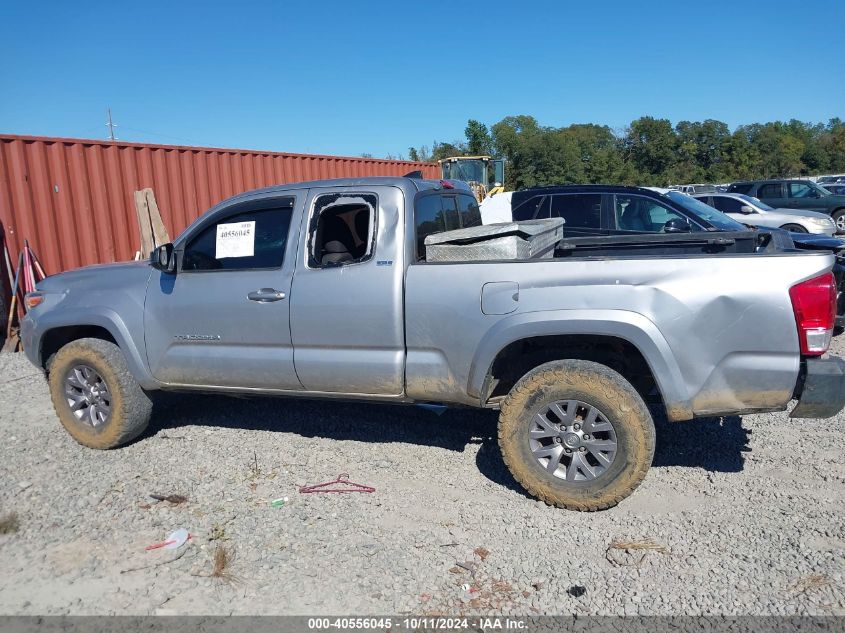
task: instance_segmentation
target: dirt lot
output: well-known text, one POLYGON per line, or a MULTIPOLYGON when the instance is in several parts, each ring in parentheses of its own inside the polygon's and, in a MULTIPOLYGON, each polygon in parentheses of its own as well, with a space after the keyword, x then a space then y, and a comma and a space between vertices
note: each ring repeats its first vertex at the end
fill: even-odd
MULTIPOLYGON (((783 413, 660 424, 655 463, 640 490, 618 507, 595 515, 556 510, 526 497, 501 464, 495 437, 495 412, 449 410, 441 415, 422 408, 289 400, 246 400, 207 396, 172 396, 157 404, 155 423, 139 441, 119 450, 99 453, 79 446, 62 430, 52 410, 44 380, 21 354, 0 356, 0 474, 0 570, 0 614, 413 614, 500 612, 519 614, 845 614, 845 462, 842 448, 844 419, 792 421, 783 413), (296 487, 328 480, 342 473, 377 489, 374 494, 301 495, 296 487), (144 550, 181 526, 192 532, 192 540, 180 550, 144 550), (183 495, 185 502, 154 501, 149 494, 183 495), (289 497, 283 508, 270 507, 270 500, 289 497)), ((834 345, 845 353, 845 340, 834 345)))

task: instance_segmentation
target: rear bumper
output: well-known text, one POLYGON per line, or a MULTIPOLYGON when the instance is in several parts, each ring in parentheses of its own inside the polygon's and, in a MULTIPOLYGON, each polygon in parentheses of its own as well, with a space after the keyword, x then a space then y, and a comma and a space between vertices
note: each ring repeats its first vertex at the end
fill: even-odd
POLYGON ((845 407, 845 360, 837 357, 831 357, 826 359, 809 359, 805 361, 806 370, 800 392, 799 402, 790 413, 790 418, 826 418, 834 416, 845 407))

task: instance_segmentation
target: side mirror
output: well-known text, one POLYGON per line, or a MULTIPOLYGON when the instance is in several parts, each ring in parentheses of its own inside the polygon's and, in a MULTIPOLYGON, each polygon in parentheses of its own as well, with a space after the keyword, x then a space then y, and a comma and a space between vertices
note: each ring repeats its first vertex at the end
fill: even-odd
POLYGON ((154 249, 151 254, 151 265, 155 268, 166 273, 174 273, 176 269, 176 259, 172 243, 166 243, 154 249))
POLYGON ((740 208, 740 213, 747 214, 751 214, 755 213, 755 209, 747 205, 742 205, 740 208))
POLYGON ((663 229, 664 233, 686 233, 691 232, 691 227, 689 223, 686 219, 676 218, 672 218, 665 223, 663 229))

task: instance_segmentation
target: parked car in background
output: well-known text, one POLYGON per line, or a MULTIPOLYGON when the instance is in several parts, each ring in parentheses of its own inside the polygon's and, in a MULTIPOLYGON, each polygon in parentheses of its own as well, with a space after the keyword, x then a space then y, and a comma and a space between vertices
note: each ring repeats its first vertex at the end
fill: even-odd
POLYGON ((845 182, 841 183, 832 183, 834 184, 826 183, 823 187, 830 192, 835 195, 845 195, 845 182))
POLYGON ((826 187, 827 184, 836 183, 845 183, 845 174, 841 174, 839 175, 830 175, 822 176, 818 178, 817 183, 818 184, 826 187))
POLYGON ((753 197, 742 194, 730 193, 715 193, 711 194, 698 194, 693 197, 715 208, 743 224, 773 228, 780 228, 791 232, 821 234, 831 236, 837 232, 836 225, 830 216, 822 213, 783 208, 779 209, 774 208, 753 197))
POLYGON ((820 212, 830 215, 836 223, 838 231, 845 233, 845 195, 836 195, 809 180, 785 179, 762 180, 735 182, 729 188, 729 192, 748 195, 759 199, 773 208, 789 208, 820 212))
MULTIPOLYGON (((563 185, 527 189, 513 192, 511 202, 512 220, 523 220, 559 217, 565 218, 564 232, 568 236, 595 235, 597 231, 604 233, 676 233, 723 230, 730 231, 744 231, 745 226, 693 197, 675 190, 609 185, 563 185)), ((484 205, 482 205, 482 217, 485 223, 489 223, 484 205)))
POLYGON ((688 185, 683 185, 677 186, 677 190, 683 193, 689 194, 704 193, 708 193, 716 191, 716 186, 709 184, 690 184, 688 185))

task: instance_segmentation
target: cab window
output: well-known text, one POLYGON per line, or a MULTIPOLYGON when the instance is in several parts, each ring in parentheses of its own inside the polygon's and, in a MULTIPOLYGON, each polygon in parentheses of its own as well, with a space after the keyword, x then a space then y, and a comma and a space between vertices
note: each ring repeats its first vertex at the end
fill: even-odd
POLYGON ((335 193, 318 196, 314 201, 309 240, 309 268, 323 268, 364 262, 372 257, 374 249, 375 224, 378 201, 374 194, 366 193, 335 193))
POLYGON ((429 235, 461 228, 465 228, 482 225, 482 221, 479 207, 474 196, 467 193, 447 194, 436 193, 419 196, 416 200, 414 210, 414 219, 416 238, 417 258, 421 260, 425 259, 425 238, 429 235))
POLYGON ((462 228, 477 226, 482 225, 482 220, 479 206, 475 197, 471 195, 458 195, 458 202, 460 222, 462 228))
POLYGON ((239 205, 239 212, 232 213, 205 227, 187 242, 182 259, 181 269, 186 272, 267 269, 280 268, 283 262, 291 219, 294 197, 252 203, 254 207, 239 205))

